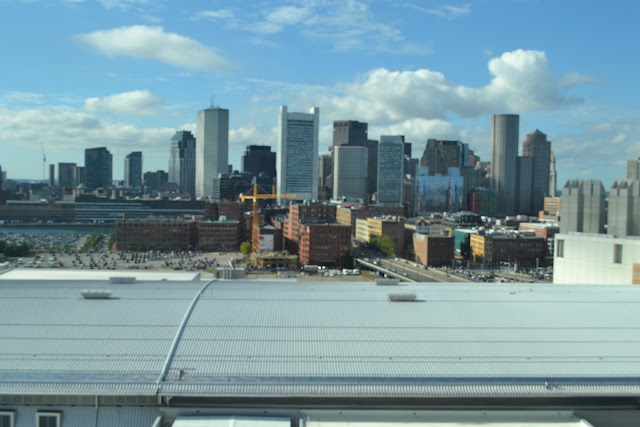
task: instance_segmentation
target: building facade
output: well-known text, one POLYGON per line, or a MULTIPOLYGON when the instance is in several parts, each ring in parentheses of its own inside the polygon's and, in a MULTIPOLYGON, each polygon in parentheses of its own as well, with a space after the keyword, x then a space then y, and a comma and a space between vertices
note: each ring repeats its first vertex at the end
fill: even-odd
POLYGON ((465 203, 463 187, 464 187, 464 180, 460 173, 459 168, 450 167, 446 175, 431 175, 426 167, 421 167, 414 181, 415 185, 414 189, 415 199, 415 212, 420 215, 433 212, 455 212, 464 209, 465 203))
POLYGON ((244 222, 233 220, 222 219, 218 221, 198 221, 198 234, 197 247, 201 250, 208 252, 234 252, 239 250, 244 234, 244 222))
POLYGON ((491 164, 491 172, 490 179, 491 189, 496 193, 496 216, 502 217, 516 214, 517 202, 517 171, 516 166, 518 154, 519 134, 519 116, 512 114, 497 114, 492 117, 491 164))
POLYGON ((500 263, 506 262, 511 265, 516 264, 519 266, 534 266, 541 263, 545 256, 546 248, 546 239, 536 236, 529 236, 513 233, 491 233, 481 234, 479 233, 470 235, 470 243, 471 257, 474 262, 481 262, 490 265, 496 265, 500 263))
POLYGON ((99 147, 95 148, 85 149, 85 184, 87 189, 92 190, 99 188, 108 188, 112 186, 112 155, 106 147, 99 147))
POLYGON ((378 167, 377 204, 400 205, 403 203, 403 191, 404 173, 403 169, 404 157, 404 137, 399 135, 390 136, 382 135, 378 147, 378 167))
POLYGON ((126 155, 124 163, 124 187, 127 188, 138 187, 142 187, 142 182, 143 176, 142 172, 143 168, 143 157, 141 151, 135 151, 137 152, 132 152, 126 155))
POLYGON ((565 234, 571 232, 581 232, 597 234, 605 232, 605 190, 600 180, 568 180, 562 190, 561 203, 562 209, 560 223, 560 233, 565 234))
POLYGON ((607 219, 607 234, 621 238, 629 236, 640 236, 640 180, 629 179, 627 180, 616 180, 609 191, 607 219))
POLYGON ((413 243, 416 260, 423 265, 436 267, 447 266, 451 266, 451 262, 454 258, 454 238, 442 235, 429 235, 413 233, 413 243))
POLYGON ((287 106, 280 106, 279 115, 277 161, 277 194, 296 194, 298 200, 318 200, 318 146, 319 124, 319 108, 313 106, 308 113, 289 113, 287 106))
POLYGON ((640 157, 631 157, 626 163, 626 180, 640 180, 640 157))
POLYGON ((527 135, 523 145, 522 157, 530 157, 533 159, 532 184, 532 195, 531 202, 532 211, 535 212, 542 210, 544 202, 544 198, 548 196, 555 196, 555 189, 553 194, 549 193, 550 186, 551 166, 551 142, 547 140, 547 136, 543 133, 536 129, 535 131, 527 135))
POLYGON ((69 189, 76 188, 78 180, 77 173, 78 175, 77 167, 76 163, 58 163, 58 185, 61 190, 65 188, 69 189))
POLYGON ((368 148, 360 146, 339 145, 334 147, 333 153, 334 157, 333 180, 333 200, 340 200, 344 197, 349 198, 360 199, 366 202, 367 196, 368 148))
POLYGON ((205 198, 212 197, 213 193, 213 179, 217 177, 219 173, 228 173, 228 167, 229 110, 211 106, 213 107, 197 112, 196 145, 196 157, 195 196, 205 198))
POLYGON ((196 143, 196 139, 190 131, 177 131, 171 140, 168 178, 170 182, 177 184, 183 192, 188 193, 191 197, 195 197, 196 143))
POLYGON ((276 177, 276 153, 272 152, 270 146, 266 145, 251 145, 246 147, 245 153, 242 158, 242 171, 253 176, 258 176, 262 174, 273 179, 276 177))
POLYGON ((325 224, 303 224, 299 225, 300 230, 299 247, 299 252, 300 264, 305 265, 320 265, 338 267, 352 267, 352 265, 346 265, 348 260, 346 259, 351 253, 351 242, 352 226, 335 223, 327 223, 325 224))
POLYGON ((120 221, 116 223, 115 234, 116 236, 115 243, 117 250, 132 250, 136 251, 159 250, 169 251, 174 250, 186 250, 195 249, 197 245, 197 223, 193 221, 187 221, 179 219, 169 220, 132 220, 120 221))
POLYGON ((566 234, 562 233, 555 236, 555 250, 553 263, 554 269, 553 280, 554 284, 570 284, 574 285, 585 284, 611 285, 622 284, 640 284, 640 238, 636 237, 620 238, 607 234, 570 233, 566 234))

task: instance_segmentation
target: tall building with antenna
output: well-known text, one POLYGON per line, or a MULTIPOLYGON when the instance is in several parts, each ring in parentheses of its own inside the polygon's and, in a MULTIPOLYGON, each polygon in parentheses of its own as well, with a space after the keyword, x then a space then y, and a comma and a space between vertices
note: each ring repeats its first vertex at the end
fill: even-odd
POLYGON ((196 141, 196 162, 195 193, 196 197, 201 197, 205 198, 213 196, 213 184, 214 178, 217 178, 219 173, 227 173, 228 169, 228 146, 229 124, 229 110, 215 107, 213 97, 209 108, 197 112, 196 141))

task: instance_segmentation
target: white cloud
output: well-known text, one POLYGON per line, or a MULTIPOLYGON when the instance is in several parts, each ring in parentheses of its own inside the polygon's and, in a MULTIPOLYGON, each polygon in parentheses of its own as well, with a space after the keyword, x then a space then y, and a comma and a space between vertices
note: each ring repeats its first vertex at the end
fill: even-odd
MULTIPOLYGON (((473 87, 456 84, 447 79, 443 73, 426 69, 411 71, 393 71, 383 68, 371 70, 355 81, 330 88, 335 94, 300 87, 297 104, 318 105, 336 119, 351 117, 385 126, 412 119, 447 120, 453 115, 465 118, 471 118, 503 111, 518 113, 552 109, 580 103, 580 99, 566 95, 567 89, 561 83, 564 77, 551 74, 545 52, 517 50, 491 59, 488 66, 493 77, 489 83, 481 87, 473 87)), ((584 82, 590 80, 584 75, 584 82)))
POLYGON ((471 8, 470 4, 456 5, 443 5, 436 8, 427 8, 410 3, 404 3, 404 6, 421 12, 426 14, 433 15, 443 18, 450 19, 470 14, 471 12, 471 8))
POLYGON ((430 48, 405 39, 400 30, 389 24, 380 21, 376 18, 366 2, 357 0, 335 0, 309 1, 293 0, 291 5, 277 7, 263 11, 251 12, 244 10, 240 12, 229 9, 209 10, 197 13, 193 19, 205 19, 224 22, 228 28, 257 34, 264 37, 249 40, 255 44, 269 45, 264 36, 272 35, 289 30, 299 35, 314 41, 325 41, 331 44, 336 51, 348 51, 359 50, 406 54, 424 54, 432 52, 430 48), (261 18, 255 20, 256 15, 261 18))
POLYGON ((162 27, 138 25, 98 31, 92 33, 76 35, 75 38, 96 48, 103 53, 109 55, 125 55, 139 58, 156 60, 173 66, 191 69, 209 69, 219 71, 225 71, 227 67, 226 61, 211 49, 196 41, 178 34, 165 32, 162 27))
POLYGON ((40 93, 20 91, 9 91, 0 98, 0 101, 10 103, 18 102, 27 103, 40 104, 44 103, 44 96, 40 93))
POLYGON ((17 147, 26 148, 38 146, 40 140, 44 141, 47 148, 47 155, 53 160, 64 161, 63 153, 75 157, 79 151, 95 146, 107 146, 113 153, 123 153, 130 152, 135 147, 149 153, 167 153, 170 139, 176 129, 168 128, 140 128, 126 123, 112 122, 98 119, 91 114, 65 108, 50 107, 36 109, 18 110, 0 109, 0 144, 4 147, 17 147))
POLYGON ((90 113, 95 114, 101 113, 112 114, 139 115, 148 115, 154 113, 156 108, 164 102, 163 97, 153 94, 147 90, 138 90, 114 95, 112 95, 102 98, 89 98, 85 101, 84 110, 90 113))

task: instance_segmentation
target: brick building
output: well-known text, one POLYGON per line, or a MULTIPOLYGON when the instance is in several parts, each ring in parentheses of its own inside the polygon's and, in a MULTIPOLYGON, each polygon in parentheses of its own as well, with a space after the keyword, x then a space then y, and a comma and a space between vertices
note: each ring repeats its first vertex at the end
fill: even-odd
POLYGON ((327 223, 323 224, 303 224, 299 225, 300 230, 299 251, 300 264, 304 265, 315 264, 319 265, 341 267, 353 267, 350 265, 344 265, 345 260, 345 256, 351 255, 351 233, 352 227, 348 225, 333 223, 327 223))
POLYGON ((523 232, 529 232, 539 237, 544 238, 546 242, 545 261, 548 266, 553 263, 555 235, 559 233, 559 223, 521 223, 519 226, 519 230, 523 232))
POLYGON ((198 247, 202 250, 209 252, 229 252, 238 251, 244 235, 244 221, 230 220, 221 220, 219 221, 202 221, 198 222, 198 247))
POLYGON ((442 235, 435 235, 413 234, 414 253, 417 261, 424 265, 436 267, 451 265, 451 262, 454 258, 454 238, 442 235))
POLYGON ((115 245, 118 250, 188 250, 197 247, 198 231, 196 222, 176 219, 174 220, 129 220, 117 222, 115 230, 116 236, 115 245))
POLYGON ((289 217, 284 220, 285 240, 286 250, 292 253, 298 253, 298 246, 300 238, 300 230, 299 225, 304 224, 318 222, 332 223, 336 221, 336 205, 313 203, 306 203, 304 204, 292 204, 289 209, 289 217))
POLYGON ((498 233, 483 234, 474 234, 470 236, 471 255, 473 262, 482 262, 493 265, 503 262, 516 263, 519 265, 533 265, 544 260, 547 242, 543 237, 533 236, 526 236, 521 234, 513 233, 504 234, 498 233))

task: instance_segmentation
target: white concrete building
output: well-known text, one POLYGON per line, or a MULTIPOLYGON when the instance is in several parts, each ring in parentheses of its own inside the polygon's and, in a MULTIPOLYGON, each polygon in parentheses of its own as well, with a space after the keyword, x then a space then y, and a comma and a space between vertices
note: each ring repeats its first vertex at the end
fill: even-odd
POLYGON ((608 201, 607 230, 607 234, 617 237, 634 236, 640 236, 640 180, 616 180, 610 189, 608 201))
POLYGON ((196 197, 202 197, 204 198, 213 196, 213 180, 218 177, 219 173, 228 173, 228 146, 229 124, 229 110, 211 106, 213 107, 197 112, 196 145, 196 164, 195 189, 196 197))
POLYGON ((626 284, 640 284, 640 238, 636 237, 618 238, 605 234, 569 233, 567 234, 555 234, 554 267, 553 282, 560 284, 599 284, 603 285, 626 284))
POLYGON ((277 183, 277 194, 296 194, 298 200, 318 200, 318 149, 319 127, 319 107, 312 107, 309 113, 288 113, 287 106, 281 106, 279 114, 278 143, 276 163, 277 183))
POLYGON ((368 150, 366 147, 342 145, 344 146, 334 146, 333 191, 333 200, 341 200, 345 197, 366 200, 367 192, 368 150))

